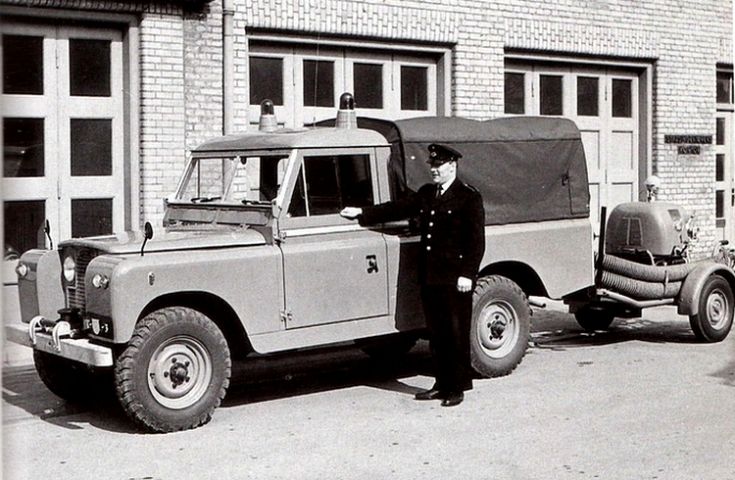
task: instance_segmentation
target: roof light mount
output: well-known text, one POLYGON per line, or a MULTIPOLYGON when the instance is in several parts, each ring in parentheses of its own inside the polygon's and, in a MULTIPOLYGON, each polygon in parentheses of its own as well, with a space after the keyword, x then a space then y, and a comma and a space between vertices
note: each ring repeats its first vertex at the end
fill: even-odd
POLYGON ((357 128, 357 121, 355 109, 355 103, 353 95, 349 92, 345 92, 340 97, 340 104, 335 123, 335 127, 339 129, 348 129, 357 128))

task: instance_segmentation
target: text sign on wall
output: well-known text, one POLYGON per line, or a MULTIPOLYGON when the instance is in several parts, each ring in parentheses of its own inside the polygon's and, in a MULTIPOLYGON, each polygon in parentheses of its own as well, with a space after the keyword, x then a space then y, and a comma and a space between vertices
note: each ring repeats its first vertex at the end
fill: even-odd
POLYGON ((712 144, 713 135, 665 135, 665 144, 678 144, 677 149, 677 153, 681 155, 698 155, 701 153, 701 149, 700 145, 705 144, 712 144))

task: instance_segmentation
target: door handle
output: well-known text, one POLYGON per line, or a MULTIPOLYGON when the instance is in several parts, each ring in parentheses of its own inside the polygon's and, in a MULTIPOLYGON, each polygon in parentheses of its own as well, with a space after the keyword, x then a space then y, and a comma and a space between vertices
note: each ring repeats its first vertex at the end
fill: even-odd
POLYGON ((379 268, 376 255, 368 255, 366 256, 367 266, 367 272, 368 274, 373 273, 377 273, 379 270, 379 268))

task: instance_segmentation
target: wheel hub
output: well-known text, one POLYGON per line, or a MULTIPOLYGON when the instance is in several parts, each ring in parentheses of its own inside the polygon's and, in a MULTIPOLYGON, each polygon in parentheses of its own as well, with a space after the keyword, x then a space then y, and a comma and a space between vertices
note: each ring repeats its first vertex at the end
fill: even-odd
POLYGON ((188 368, 191 363, 187 361, 183 363, 175 361, 177 360, 172 358, 172 365, 168 372, 164 372, 164 376, 168 375, 170 379, 172 384, 172 388, 175 388, 180 385, 191 380, 188 374, 188 368))
POLYGON ((479 344, 482 349, 484 354, 492 358, 502 358, 512 350, 518 340, 520 333, 520 328, 516 313, 514 309, 509 303, 501 301, 495 301, 486 305, 480 313, 477 320, 475 333, 479 344))
POLYGON ((728 303, 724 293, 719 290, 714 290, 707 299, 706 310, 708 320, 713 327, 717 329, 722 328, 729 317, 728 303))
POLYGON ((201 342, 191 337, 182 335, 173 337, 160 345, 154 352, 150 359, 148 366, 148 384, 151 395, 163 406, 174 409, 182 409, 192 405, 204 395, 210 383, 213 373, 213 368, 210 354, 201 342))

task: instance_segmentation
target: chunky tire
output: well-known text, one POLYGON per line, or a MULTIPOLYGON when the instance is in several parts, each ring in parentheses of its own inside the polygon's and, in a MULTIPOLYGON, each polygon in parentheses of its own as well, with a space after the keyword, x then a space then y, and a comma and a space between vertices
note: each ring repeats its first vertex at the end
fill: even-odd
POLYGON ((397 360, 406 355, 414 346, 418 340, 417 336, 409 334, 395 334, 387 337, 376 339, 368 339, 357 343, 361 350, 373 359, 378 361, 389 362, 397 360))
POLYGON ((733 317, 735 305, 732 288, 724 277, 717 275, 711 275, 704 284, 701 293, 698 308, 698 314, 689 316, 691 327, 698 340, 710 343, 720 342, 726 338, 733 325, 733 317))
POLYGON ((530 335, 530 320, 531 310, 526 296, 517 284, 509 279, 501 276, 489 276, 479 279, 473 294, 473 306, 470 336, 470 351, 472 367, 482 376, 495 377, 506 375, 513 371, 521 361, 527 351, 530 335))
POLYGON ((607 330, 615 319, 615 315, 611 311, 601 307, 587 305, 581 308, 574 314, 577 321, 580 326, 587 331, 607 330))
POLYGON ((221 331, 208 317, 197 311, 182 307, 168 307, 151 313, 139 321, 128 345, 116 362, 114 376, 117 396, 125 412, 138 424, 151 432, 168 432, 190 429, 206 424, 225 396, 231 372, 231 359, 227 343, 221 331))
POLYGON ((36 370, 41 380, 50 391, 61 398, 71 403, 85 403, 93 401, 102 392, 104 385, 102 375, 91 372, 88 367, 84 364, 38 350, 33 350, 33 357, 36 370))

